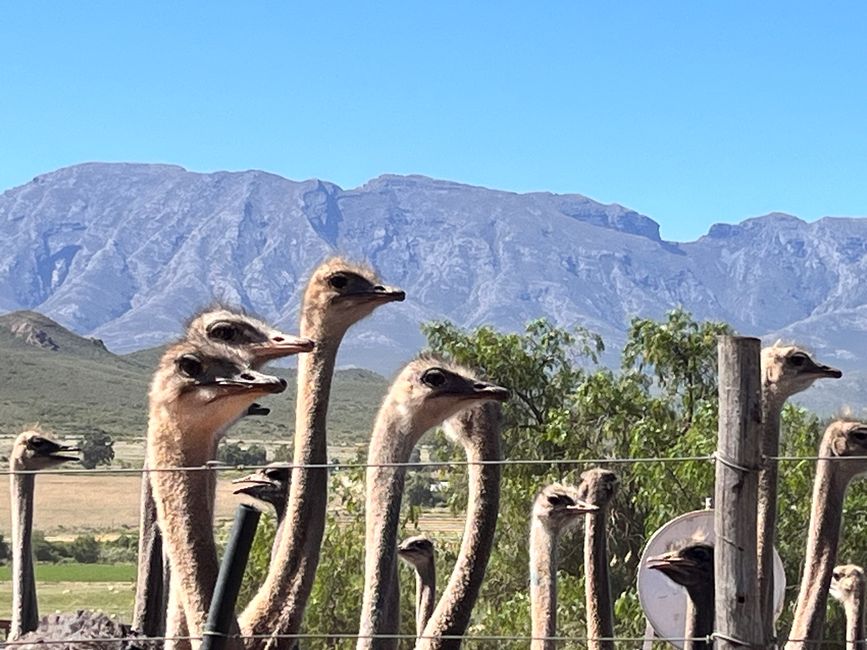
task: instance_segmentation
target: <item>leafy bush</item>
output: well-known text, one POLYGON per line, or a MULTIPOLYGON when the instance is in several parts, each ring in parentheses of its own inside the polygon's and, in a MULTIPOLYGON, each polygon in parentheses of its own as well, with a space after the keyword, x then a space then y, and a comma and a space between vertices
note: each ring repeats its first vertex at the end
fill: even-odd
POLYGON ((81 464, 88 469, 92 469, 100 465, 109 465, 114 458, 115 453, 111 436, 106 432, 100 429, 95 429, 84 434, 79 442, 79 446, 81 454, 81 464))

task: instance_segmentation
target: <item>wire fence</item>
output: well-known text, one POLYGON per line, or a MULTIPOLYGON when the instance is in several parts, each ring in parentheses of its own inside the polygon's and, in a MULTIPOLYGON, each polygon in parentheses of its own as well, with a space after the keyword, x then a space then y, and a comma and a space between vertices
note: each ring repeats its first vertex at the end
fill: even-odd
MULTIPOLYGON (((720 462, 744 471, 757 471, 761 468, 741 467, 716 453, 707 455, 690 456, 615 458, 523 459, 418 461, 376 463, 350 462, 298 464, 279 462, 280 466, 289 469, 324 469, 335 471, 379 467, 420 469, 450 467, 496 465, 504 466, 515 465, 621 465, 660 463, 720 462)), ((55 468, 32 470, 6 468, 0 471, 0 475, 29 474, 52 475, 102 475, 107 474, 130 475, 149 473, 215 471, 247 471, 273 468, 275 463, 230 465, 214 461, 210 461, 204 465, 194 466, 147 467, 133 468, 110 467, 86 469, 82 468, 55 468)), ((787 456, 768 456, 764 458, 765 462, 841 461, 864 461, 864 456, 850 456, 791 455, 787 456)))
MULTIPOLYGON (((630 465, 654 463, 671 464, 720 462, 746 472, 761 469, 737 466, 717 453, 705 455, 679 456, 655 456, 628 458, 576 458, 472 460, 437 460, 378 463, 358 462, 335 462, 306 464, 280 463, 280 466, 290 469, 321 469, 333 471, 373 468, 404 468, 417 470, 477 465, 522 466, 532 465, 571 466, 630 465)), ((222 635, 205 631, 202 636, 172 636, 119 638, 115 637, 51 639, 38 639, 40 646, 65 645, 79 642, 85 647, 119 648, 121 643, 134 643, 122 647, 147 647, 152 643, 202 641, 205 636, 223 636, 230 639, 252 642, 274 640, 323 641, 331 646, 338 642, 353 642, 363 638, 386 639, 409 642, 419 639, 415 634, 396 634, 362 635, 347 632, 246 635, 222 635)), ((621 636, 606 637, 570 636, 534 637, 527 635, 470 634, 437 637, 444 640, 453 640, 468 644, 518 644, 528 648, 532 641, 545 640, 575 646, 585 646, 592 643, 632 644, 627 646, 636 648, 650 641, 657 642, 674 641, 680 643, 695 641, 711 644, 715 640, 732 640, 715 632, 705 637, 683 637, 621 636)), ((62 467, 38 470, 17 470, 9 468, 0 471, 2 475, 28 474, 93 476, 98 475, 138 475, 167 472, 236 471, 251 471, 273 468, 275 463, 231 465, 212 461, 200 466, 146 467, 134 468, 106 467, 87 469, 62 467)), ((763 463, 809 462, 863 460, 863 457, 847 457, 812 455, 781 455, 764 457, 763 463)), ((811 647, 839 646, 840 640, 781 639, 778 643, 795 642, 804 643, 811 647)), ((3 646, 12 648, 32 645, 38 641, 17 640, 3 642, 3 646)))

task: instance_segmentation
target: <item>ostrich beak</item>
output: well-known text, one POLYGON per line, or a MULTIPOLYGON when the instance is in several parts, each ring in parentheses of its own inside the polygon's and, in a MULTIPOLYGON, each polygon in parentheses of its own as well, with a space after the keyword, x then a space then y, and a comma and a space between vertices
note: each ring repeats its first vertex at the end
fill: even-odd
POLYGON ((567 505, 565 510, 578 514, 583 514, 596 512, 600 510, 599 507, 586 501, 579 500, 573 505, 567 505))
POLYGON ((370 289, 353 293, 352 297, 360 298, 382 304, 390 302, 401 302, 405 300, 406 295, 404 291, 398 288, 394 287, 380 285, 376 285, 370 289))
POLYGON ((230 376, 217 378, 214 383, 228 392, 233 393, 238 393, 250 391, 258 393, 273 394, 282 393, 287 388, 287 383, 285 379, 255 371, 251 369, 245 369, 230 376))
POLYGON ((255 345, 250 348, 252 354, 257 361, 262 361, 285 357, 301 353, 311 352, 315 346, 315 342, 311 339, 304 337, 295 336, 283 333, 279 333, 271 337, 268 341, 255 345))

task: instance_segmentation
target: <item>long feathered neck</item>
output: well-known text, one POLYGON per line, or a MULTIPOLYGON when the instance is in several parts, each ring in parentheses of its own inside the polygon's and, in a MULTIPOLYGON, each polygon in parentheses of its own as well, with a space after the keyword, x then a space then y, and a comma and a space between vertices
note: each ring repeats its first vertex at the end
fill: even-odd
POLYGON ((530 592, 532 635, 533 639, 531 645, 532 650, 554 650, 557 643, 549 638, 556 635, 557 596, 558 535, 544 526, 538 518, 534 517, 531 524, 529 553, 530 557, 530 592))
POLYGON ((846 644, 847 650, 863 650, 867 649, 867 636, 865 636, 864 618, 865 612, 864 584, 862 583, 851 598, 846 599, 844 603, 844 607, 846 619, 846 644))
POLYGON ((162 636, 165 630, 165 617, 168 600, 168 583, 164 579, 164 574, 168 574, 168 569, 163 563, 163 548, 162 539, 157 520, 157 515, 149 473, 143 472, 141 479, 139 540, 138 545, 138 560, 135 601, 132 623, 133 629, 148 636, 162 636))
MULTIPOLYGON (((171 569, 171 588, 177 592, 175 601, 183 607, 187 627, 191 636, 201 636, 213 594, 218 569, 217 550, 214 540, 211 516, 212 509, 209 471, 184 471, 180 472, 152 472, 151 478, 157 510, 157 515, 171 569)), ((148 464, 151 468, 201 466, 210 460, 211 446, 200 440, 196 444, 187 439, 185 434, 165 411, 158 407, 152 410, 148 434, 148 464)), ((167 642, 166 648, 178 647, 171 642, 167 642)), ((168 618, 175 621, 179 618, 170 613, 168 618)))
POLYGON ((501 459, 500 438, 498 433, 474 438, 464 441, 467 460, 468 492, 467 517, 459 555, 447 585, 424 631, 424 638, 417 640, 416 649, 433 650, 460 648, 460 639, 444 639, 440 637, 463 635, 468 627, 473 607, 477 600, 493 545, 499 506, 501 468, 499 464, 478 464, 479 461, 496 461, 501 459))
POLYGON ((821 641, 825 618, 828 592, 836 559, 842 518, 843 502, 849 479, 841 470, 842 461, 818 460, 812 500, 812 507, 803 574, 793 623, 789 635, 790 640, 786 645, 787 650, 809 647, 808 642, 821 641))
MULTIPOLYGON (((776 461, 765 461, 759 473, 757 520, 757 569, 763 628, 767 636, 773 637, 773 590, 773 549, 775 541, 775 529, 777 514, 777 497, 778 469, 776 461)), ((762 404, 761 451, 763 458, 779 456, 781 413, 787 396, 779 394, 776 383, 766 379, 763 383, 762 404)))
POLYGON ((415 430, 408 419, 400 415, 400 410, 386 399, 379 413, 370 441, 366 474, 365 539, 365 580, 357 646, 358 650, 393 648, 397 646, 397 639, 374 639, 373 636, 388 633, 396 618, 390 610, 398 607, 399 599, 392 593, 396 579, 396 553, 399 518, 406 471, 406 467, 383 467, 378 465, 385 463, 407 463, 413 448, 423 432, 415 430))
POLYGON ((686 621, 684 635, 687 639, 684 643, 684 650, 709 650, 714 646, 703 639, 712 634, 715 622, 715 601, 714 584, 712 583, 687 588, 687 600, 686 621))
POLYGON ((39 616, 36 597, 35 578, 32 551, 32 533, 35 478, 34 474, 10 474, 12 504, 12 560, 14 573, 12 588, 12 622, 8 639, 13 640, 24 634, 37 628, 39 616))
MULTIPOLYGON (((259 635, 271 633, 294 634, 299 632, 317 569, 326 520, 328 497, 328 471, 325 467, 311 468, 307 465, 323 465, 327 463, 327 443, 326 424, 329 399, 337 352, 343 335, 326 335, 319 321, 303 316, 300 334, 317 341, 313 352, 299 356, 297 400, 292 474, 285 514, 278 530, 268 574, 262 586, 239 618, 244 634, 259 635)), ((292 648, 293 639, 279 639, 275 648, 292 648)))
POLYGON ((610 585, 607 540, 607 524, 608 510, 607 506, 601 506, 599 510, 585 515, 584 553, 585 577, 585 592, 587 615, 587 634, 589 639, 596 639, 588 641, 588 647, 592 650, 614 650, 614 642, 610 640, 601 641, 597 639, 612 639, 614 633, 613 608, 610 585))
POLYGON ((421 636, 434 610, 436 603, 436 577, 435 566, 432 558, 431 561, 420 564, 415 567, 416 577, 416 630, 417 636, 421 636))

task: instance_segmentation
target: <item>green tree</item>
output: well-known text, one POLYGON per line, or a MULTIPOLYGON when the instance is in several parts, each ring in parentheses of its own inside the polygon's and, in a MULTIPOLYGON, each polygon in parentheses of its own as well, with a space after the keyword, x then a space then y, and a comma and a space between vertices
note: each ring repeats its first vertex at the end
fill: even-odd
POLYGON ((79 444, 81 459, 81 464, 88 469, 92 469, 100 465, 109 465, 114 458, 115 453, 113 446, 114 442, 108 433, 100 429, 96 429, 87 432, 83 435, 79 444))

